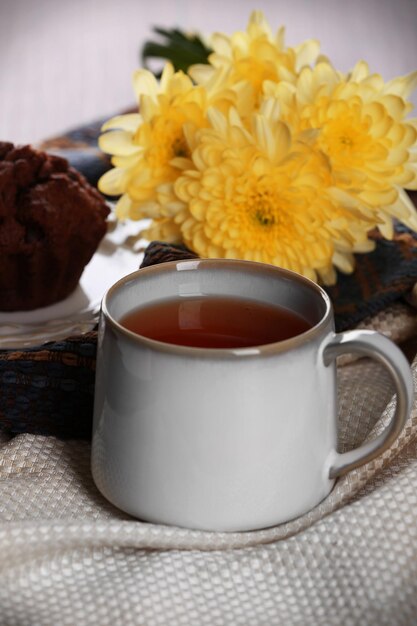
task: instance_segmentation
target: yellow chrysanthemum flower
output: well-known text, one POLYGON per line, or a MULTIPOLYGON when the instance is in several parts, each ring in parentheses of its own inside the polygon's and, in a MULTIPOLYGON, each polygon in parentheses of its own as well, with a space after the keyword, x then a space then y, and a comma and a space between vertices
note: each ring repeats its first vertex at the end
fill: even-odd
POLYGON ((135 72, 134 83, 140 114, 118 116, 104 125, 99 147, 111 155, 114 168, 99 180, 99 189, 108 195, 121 195, 116 211, 120 218, 151 218, 151 224, 141 234, 147 238, 185 244, 201 256, 251 259, 285 267, 328 284, 336 280, 335 268, 348 273, 354 269, 354 252, 369 252, 375 244, 368 234, 377 227, 385 237, 392 237, 394 217, 417 231, 417 212, 403 189, 417 189, 417 119, 407 119, 413 105, 407 99, 417 83, 417 72, 385 83, 379 75, 370 73, 367 64, 359 62, 348 75, 335 70, 327 59, 319 56, 319 43, 310 40, 293 49, 284 46, 284 28, 274 36, 261 12, 254 12, 245 31, 230 36, 216 34, 211 41, 214 50, 207 65, 191 67, 190 77, 166 65, 160 83, 146 70, 135 72))
POLYGON ((388 237, 392 236, 392 217, 396 217, 412 228, 417 230, 417 219, 415 209, 402 189, 417 189, 417 119, 405 119, 413 106, 405 99, 417 83, 417 72, 385 83, 379 75, 370 75, 367 64, 360 62, 349 75, 345 76, 334 70, 330 63, 322 61, 314 69, 303 67, 295 84, 284 82, 279 84, 268 82, 264 85, 265 94, 280 102, 282 119, 286 121, 295 133, 317 130, 313 140, 314 145, 328 158, 332 174, 332 184, 327 192, 338 202, 346 202, 369 214, 370 209, 375 213, 381 232, 388 237))
POLYGON ((105 152, 113 155, 112 163, 115 167, 104 175, 99 182, 99 189, 104 193, 110 195, 122 195, 116 209, 119 217, 137 219, 144 217, 159 217, 160 206, 156 201, 156 189, 160 184, 175 180, 184 167, 189 166, 190 151, 183 130, 186 124, 193 128, 200 128, 207 124, 205 113, 208 103, 207 90, 200 87, 195 87, 189 77, 181 72, 174 73, 172 66, 168 63, 163 72, 160 84, 148 70, 139 70, 134 77, 134 86, 139 100, 140 114, 123 115, 109 120, 103 127, 104 133, 99 140, 99 146, 105 152))
MULTIPOLYGON (((322 187, 328 176, 326 162, 301 144, 294 146, 287 126, 272 116, 255 115, 253 119, 253 132, 249 134, 236 112, 232 109, 227 118, 214 109, 208 112, 212 128, 199 131, 198 144, 192 155, 194 169, 185 170, 174 184, 174 194, 169 195, 169 185, 165 189, 164 212, 179 225, 184 243, 202 257, 240 258, 269 263, 293 270, 313 279, 319 277, 328 284, 335 281, 334 264, 347 271, 352 269, 351 253, 355 243, 346 213, 341 211, 328 200, 323 200, 322 187), (340 245, 337 249, 332 239, 334 232, 339 234, 340 245)), ((366 245, 362 226, 359 230, 359 245, 366 245)))
MULTIPOLYGON (((227 72, 227 81, 229 85, 238 89, 244 83, 252 87, 251 100, 252 109, 261 94, 264 81, 269 80, 276 82, 281 80, 295 81, 299 71, 305 65, 315 61, 319 52, 319 43, 314 40, 309 40, 294 48, 286 47, 284 43, 285 30, 282 26, 274 36, 262 12, 256 11, 251 15, 246 32, 237 32, 229 37, 223 34, 214 34, 210 40, 210 45, 214 51, 209 57, 209 65, 196 65, 190 68, 189 73, 197 84, 207 84, 218 71, 227 72)), ((246 90, 245 102, 248 107, 249 95, 246 90)), ((240 107, 239 113, 245 114, 240 107)))

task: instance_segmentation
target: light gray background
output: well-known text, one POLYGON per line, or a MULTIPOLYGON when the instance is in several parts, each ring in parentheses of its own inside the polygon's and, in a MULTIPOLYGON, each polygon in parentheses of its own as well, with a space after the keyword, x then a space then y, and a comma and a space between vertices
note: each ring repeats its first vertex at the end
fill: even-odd
MULTIPOLYGON (((287 42, 291 45, 312 37, 320 39, 323 52, 329 55, 338 69, 347 70, 359 59, 366 58, 373 71, 379 72, 387 79, 417 69, 417 0, 256 0, 134 0, 0 0, 0 140, 19 142, 35 142, 101 116, 109 116, 134 102, 130 76, 139 63, 139 50, 144 40, 150 37, 153 24, 169 27, 176 25, 209 33, 218 29, 228 33, 245 28, 250 11, 255 8, 263 10, 274 29, 283 24, 287 26, 287 42)), ((417 97, 414 93, 413 100, 417 106, 417 97)))

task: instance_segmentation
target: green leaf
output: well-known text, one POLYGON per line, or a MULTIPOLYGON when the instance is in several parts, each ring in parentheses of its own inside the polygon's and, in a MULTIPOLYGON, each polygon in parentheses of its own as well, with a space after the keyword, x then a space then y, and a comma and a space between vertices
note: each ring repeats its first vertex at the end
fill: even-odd
POLYGON ((149 69, 149 59, 161 59, 172 63, 176 71, 183 70, 185 73, 191 65, 200 63, 204 64, 208 62, 208 56, 211 54, 212 50, 206 46, 197 34, 188 35, 177 28, 168 30, 158 27, 154 27, 153 30, 159 37, 160 41, 149 40, 145 42, 141 52, 141 61, 143 66, 149 69))

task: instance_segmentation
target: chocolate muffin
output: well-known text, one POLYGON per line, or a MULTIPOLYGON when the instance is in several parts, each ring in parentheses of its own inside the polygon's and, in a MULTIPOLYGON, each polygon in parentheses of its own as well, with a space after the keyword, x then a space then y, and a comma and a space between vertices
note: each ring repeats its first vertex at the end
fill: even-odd
POLYGON ((81 174, 71 167, 65 159, 38 151, 29 146, 15 147, 12 143, 0 142, 0 311, 29 310, 49 305, 65 298, 75 289, 85 266, 90 260, 106 231, 106 220, 109 210, 100 193, 91 186, 81 174))

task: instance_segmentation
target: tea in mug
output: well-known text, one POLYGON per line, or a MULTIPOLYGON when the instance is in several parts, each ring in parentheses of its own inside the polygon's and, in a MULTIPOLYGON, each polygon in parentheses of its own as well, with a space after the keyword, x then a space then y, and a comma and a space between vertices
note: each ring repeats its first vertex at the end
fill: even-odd
POLYGON ((203 348, 221 348, 226 349, 258 346, 286 340, 302 333, 311 328, 311 324, 294 312, 282 307, 239 298, 216 296, 204 296, 169 299, 134 309, 120 320, 120 324, 132 332, 154 340, 171 344, 203 348))

